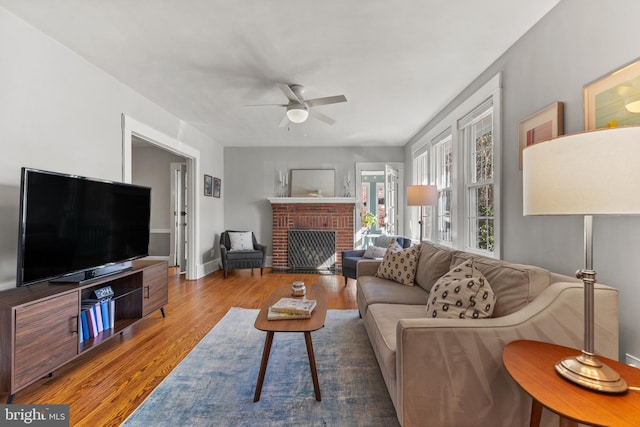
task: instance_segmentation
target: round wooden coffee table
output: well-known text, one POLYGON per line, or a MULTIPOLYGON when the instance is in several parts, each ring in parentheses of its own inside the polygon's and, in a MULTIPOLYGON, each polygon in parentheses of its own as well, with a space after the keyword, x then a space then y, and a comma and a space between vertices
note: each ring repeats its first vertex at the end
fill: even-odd
POLYGON ((275 320, 268 320, 267 316, 269 307, 276 303, 281 297, 291 297, 291 285, 277 288, 266 300, 257 317, 254 326, 258 329, 267 332, 266 336, 258 379, 254 396, 254 402, 260 401, 260 397, 272 344, 275 332, 304 332, 306 347, 310 365, 316 400, 320 401, 321 397, 311 336, 311 332, 324 327, 327 309, 327 300, 326 293, 323 287, 318 285, 307 285, 307 299, 316 300, 317 304, 309 319, 275 320))

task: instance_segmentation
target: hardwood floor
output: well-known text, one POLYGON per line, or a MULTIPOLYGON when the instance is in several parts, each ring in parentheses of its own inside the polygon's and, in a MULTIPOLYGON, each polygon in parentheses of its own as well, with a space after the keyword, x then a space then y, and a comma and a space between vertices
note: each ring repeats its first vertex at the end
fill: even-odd
MULTIPOLYGON (((14 404, 70 404, 71 425, 82 426, 118 426, 124 420, 194 347, 200 340, 224 315, 232 307, 259 308, 275 287, 301 280, 308 284, 321 284, 327 291, 329 309, 356 309, 355 282, 351 278, 345 288, 343 276, 302 274, 271 274, 267 268, 261 277, 257 268, 252 276, 250 270, 231 271, 227 279, 218 271, 197 281, 188 281, 181 278, 175 269, 169 269, 169 303, 165 308, 166 318, 157 311, 106 343, 88 352, 56 371, 52 377, 44 378, 16 394, 14 404)), ((2 400, 6 401, 7 395, 2 395, 2 400)))

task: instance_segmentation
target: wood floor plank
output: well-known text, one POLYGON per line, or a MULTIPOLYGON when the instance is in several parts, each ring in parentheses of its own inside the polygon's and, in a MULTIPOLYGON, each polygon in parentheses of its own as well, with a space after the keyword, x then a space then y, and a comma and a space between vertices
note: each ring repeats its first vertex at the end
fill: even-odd
MULTIPOLYGON (((93 349, 56 371, 52 377, 44 378, 16 394, 14 404, 46 404, 65 403, 70 404, 71 426, 118 426, 176 366, 227 312, 232 307, 259 308, 276 287, 299 280, 309 284, 320 284, 326 289, 329 309, 356 309, 355 281, 350 279, 346 287, 343 276, 302 274, 274 274, 265 269, 264 275, 260 276, 259 270, 238 270, 230 272, 228 278, 224 279, 221 270, 195 281, 187 281, 172 267, 169 271, 169 303, 165 308, 166 318, 157 311, 134 325, 115 338, 93 349)), ((7 394, 0 396, 6 402, 7 394)))

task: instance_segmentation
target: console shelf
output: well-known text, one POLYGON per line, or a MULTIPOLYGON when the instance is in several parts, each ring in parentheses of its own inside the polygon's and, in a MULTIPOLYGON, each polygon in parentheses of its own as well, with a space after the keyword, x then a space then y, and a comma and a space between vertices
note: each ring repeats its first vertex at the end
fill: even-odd
POLYGON ((9 403, 17 392, 87 351, 96 347, 114 337, 152 312, 160 309, 164 317, 164 307, 168 302, 168 269, 166 261, 135 260, 131 269, 80 285, 42 283, 0 292, 0 391, 10 394, 9 403), (80 319, 81 301, 90 297, 93 290, 109 285, 114 291, 115 318, 114 328, 107 329, 95 337, 80 343, 78 332, 80 319))

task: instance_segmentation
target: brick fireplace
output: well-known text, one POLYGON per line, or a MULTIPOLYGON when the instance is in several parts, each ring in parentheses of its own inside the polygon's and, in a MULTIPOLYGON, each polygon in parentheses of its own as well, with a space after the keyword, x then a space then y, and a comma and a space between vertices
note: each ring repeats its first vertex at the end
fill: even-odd
POLYGON ((355 198, 289 198, 270 198, 273 214, 273 270, 288 270, 292 268, 289 264, 289 235, 291 230, 331 231, 335 232, 335 271, 341 271, 341 251, 353 249, 354 241, 354 230, 355 198))

